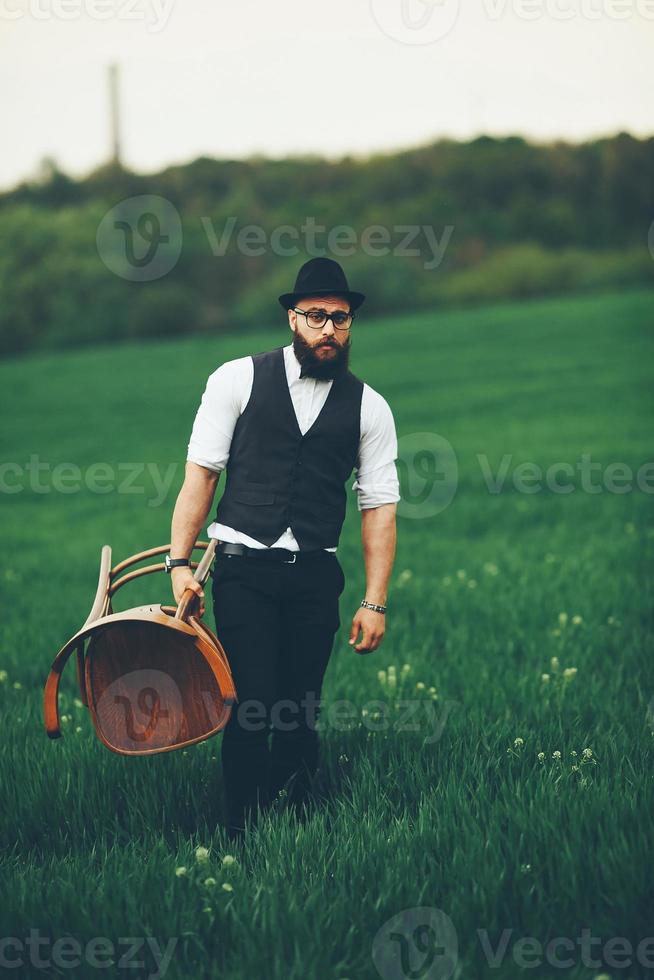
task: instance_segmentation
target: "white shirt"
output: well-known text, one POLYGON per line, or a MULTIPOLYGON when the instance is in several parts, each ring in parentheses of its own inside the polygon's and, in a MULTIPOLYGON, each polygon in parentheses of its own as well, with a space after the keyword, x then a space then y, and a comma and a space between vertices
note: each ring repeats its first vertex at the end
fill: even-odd
MULTIPOLYGON (((248 355, 222 363, 209 377, 194 422, 186 459, 216 472, 222 471, 227 464, 234 428, 250 397, 254 375, 253 357, 248 355)), ((358 511, 400 500, 399 484, 395 462, 397 458, 397 439, 392 412, 384 397, 364 382, 361 403, 359 448, 355 468, 357 476, 351 487, 357 491, 358 511)), ((333 381, 300 376, 301 367, 291 343, 283 348, 286 376, 293 405, 300 430, 304 434, 312 425, 326 401, 333 381)), ((239 530, 214 522, 207 529, 208 536, 222 541, 239 542, 254 548, 267 546, 239 530)), ((271 546, 299 550, 299 546, 289 526, 271 546)))

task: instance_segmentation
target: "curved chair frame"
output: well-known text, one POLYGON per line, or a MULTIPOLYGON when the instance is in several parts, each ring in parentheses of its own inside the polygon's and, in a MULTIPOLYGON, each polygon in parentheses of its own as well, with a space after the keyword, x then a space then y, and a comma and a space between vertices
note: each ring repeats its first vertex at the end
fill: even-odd
MULTIPOLYGON (((192 588, 185 591, 178 606, 155 604, 137 607, 116 613, 112 607, 112 599, 116 592, 126 584, 144 575, 166 571, 162 562, 122 574, 127 569, 141 561, 170 551, 170 544, 140 552, 111 567, 112 550, 108 544, 102 547, 98 583, 94 601, 83 627, 60 649, 53 662, 44 687, 44 722, 48 738, 55 739, 62 736, 58 703, 60 682, 63 671, 72 653, 76 651, 77 679, 82 703, 90 710, 99 739, 112 751, 127 755, 139 755, 170 751, 201 741, 220 730, 228 720, 231 709, 238 699, 226 654, 216 635, 192 612, 199 601, 192 588), (100 627, 119 621, 143 621, 174 629, 193 638, 195 645, 208 663, 228 709, 223 723, 212 731, 172 746, 136 751, 118 750, 107 741, 98 722, 90 679, 89 659, 85 652, 86 640, 100 627)), ((208 579, 217 541, 213 539, 209 542, 197 541, 193 549, 204 549, 205 553, 200 562, 191 562, 195 579, 202 584, 208 579)))

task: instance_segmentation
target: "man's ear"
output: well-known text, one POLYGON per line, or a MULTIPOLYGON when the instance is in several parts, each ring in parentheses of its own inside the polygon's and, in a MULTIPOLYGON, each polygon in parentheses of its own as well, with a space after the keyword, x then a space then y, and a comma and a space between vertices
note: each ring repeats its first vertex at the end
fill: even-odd
POLYGON ((289 326, 294 330, 296 323, 297 316, 290 308, 288 311, 289 326))

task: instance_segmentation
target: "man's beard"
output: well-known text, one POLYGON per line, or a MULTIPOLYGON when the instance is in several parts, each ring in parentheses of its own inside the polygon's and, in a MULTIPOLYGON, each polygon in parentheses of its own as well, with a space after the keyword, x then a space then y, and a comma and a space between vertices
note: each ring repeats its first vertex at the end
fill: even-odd
POLYGON ((348 336, 346 344, 341 344, 334 339, 321 340, 319 345, 326 344, 333 346, 336 350, 336 354, 320 354, 316 352, 317 348, 309 344, 296 329, 293 335, 293 348, 296 356, 301 366, 301 377, 310 377, 320 380, 329 380, 340 376, 345 373, 348 368, 351 343, 351 336, 348 336))

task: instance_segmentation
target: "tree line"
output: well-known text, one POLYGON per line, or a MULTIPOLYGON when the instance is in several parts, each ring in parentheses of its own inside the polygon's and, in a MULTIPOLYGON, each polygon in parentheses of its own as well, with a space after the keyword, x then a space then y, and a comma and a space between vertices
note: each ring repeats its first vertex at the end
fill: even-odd
POLYGON ((466 142, 443 140, 412 149, 330 161, 314 156, 271 159, 218 160, 204 157, 145 176, 111 164, 75 180, 50 161, 44 161, 41 174, 0 195, 0 351, 4 354, 125 339, 260 328, 280 322, 276 296, 291 286, 298 266, 311 254, 329 254, 342 262, 352 283, 367 293, 366 316, 569 291, 652 283, 654 268, 654 138, 640 139, 624 133, 583 143, 536 144, 519 137, 482 137, 466 142))

